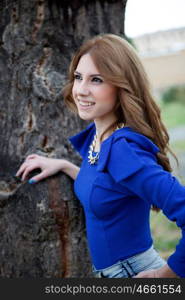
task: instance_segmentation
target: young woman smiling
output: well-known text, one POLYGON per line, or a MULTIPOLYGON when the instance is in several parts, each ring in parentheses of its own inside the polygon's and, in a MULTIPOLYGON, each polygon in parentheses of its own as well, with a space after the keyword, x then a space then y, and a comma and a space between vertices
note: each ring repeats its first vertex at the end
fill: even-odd
POLYGON ((29 183, 35 183, 62 170, 74 180, 74 188, 77 196, 83 205, 86 218, 87 236, 92 262, 92 268, 95 277, 185 277, 185 189, 171 173, 171 167, 167 156, 169 137, 160 117, 160 111, 151 95, 146 74, 140 61, 135 51, 130 44, 121 37, 110 34, 106 34, 95 37, 84 43, 74 56, 69 69, 69 80, 64 89, 64 98, 68 107, 78 114, 80 118, 92 122, 82 131, 69 139, 76 150, 80 153, 83 159, 82 165, 79 167, 67 160, 46 158, 35 154, 29 155, 18 171, 16 176, 21 176, 25 181, 29 172, 37 168, 41 168, 41 173, 31 179, 29 183), (182 237, 175 251, 165 262, 154 248, 150 230, 149 218, 150 208, 161 209, 170 220, 175 221, 182 230, 182 237))

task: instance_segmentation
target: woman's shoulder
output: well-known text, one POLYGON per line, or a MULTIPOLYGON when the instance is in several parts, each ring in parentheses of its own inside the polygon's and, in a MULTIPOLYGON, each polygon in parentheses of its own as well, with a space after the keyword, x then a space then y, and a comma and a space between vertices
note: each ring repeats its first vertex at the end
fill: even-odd
POLYGON ((132 150, 139 151, 139 149, 145 151, 149 153, 155 154, 160 151, 159 150, 158 146, 150 139, 144 135, 138 132, 129 127, 124 127, 114 132, 113 137, 113 145, 117 143, 120 147, 120 152, 123 145, 124 143, 124 146, 129 146, 132 150))
POLYGON ((106 169, 112 174, 116 181, 118 181, 131 175, 135 173, 142 168, 147 164, 152 164, 157 163, 157 157, 156 155, 159 149, 150 139, 143 135, 135 131, 129 127, 125 127, 116 131, 106 140, 102 143, 99 162, 98 170, 102 171, 106 169))

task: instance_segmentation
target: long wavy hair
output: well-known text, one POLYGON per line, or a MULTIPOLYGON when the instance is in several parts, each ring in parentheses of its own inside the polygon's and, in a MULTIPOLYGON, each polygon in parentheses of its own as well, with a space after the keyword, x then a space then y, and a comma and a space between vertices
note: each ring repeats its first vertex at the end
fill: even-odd
POLYGON ((106 81, 117 87, 118 94, 117 95, 118 100, 115 109, 115 113, 117 117, 116 123, 111 124, 102 135, 101 138, 103 138, 104 134, 114 128, 120 123, 124 123, 137 132, 142 134, 150 139, 158 146, 160 151, 157 154, 158 163, 163 166, 164 170, 172 171, 167 153, 170 152, 177 159, 169 147, 169 136, 165 127, 161 119, 160 109, 151 95, 149 82, 143 66, 134 48, 124 39, 116 35, 111 34, 97 35, 83 44, 74 56, 71 62, 69 70, 69 79, 63 90, 64 99, 68 107, 73 111, 77 112, 77 108, 72 95, 72 90, 74 79, 74 72, 76 69, 80 58, 85 54, 90 54, 93 61, 100 73, 106 81))

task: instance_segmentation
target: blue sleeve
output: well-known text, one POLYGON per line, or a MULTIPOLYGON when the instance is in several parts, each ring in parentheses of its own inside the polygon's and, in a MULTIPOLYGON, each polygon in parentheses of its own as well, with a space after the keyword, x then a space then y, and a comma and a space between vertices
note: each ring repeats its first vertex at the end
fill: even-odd
POLYGON ((114 180, 122 185, 138 196, 151 204, 156 206, 161 209, 166 216, 172 221, 176 222, 177 226, 181 228, 182 232, 182 237, 176 248, 176 250, 168 259, 168 264, 175 273, 181 277, 185 277, 185 187, 181 185, 177 179, 169 172, 166 171, 157 163, 155 155, 145 150, 133 143, 128 143, 125 139, 120 139, 113 145, 107 166, 110 173, 114 180))

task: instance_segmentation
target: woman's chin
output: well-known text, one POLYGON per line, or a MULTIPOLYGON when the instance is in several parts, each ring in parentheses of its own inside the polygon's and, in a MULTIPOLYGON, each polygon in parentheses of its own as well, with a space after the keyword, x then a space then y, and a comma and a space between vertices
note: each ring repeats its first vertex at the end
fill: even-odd
POLYGON ((86 121, 90 121, 93 120, 92 116, 89 116, 86 114, 79 112, 78 114, 81 119, 86 121))

